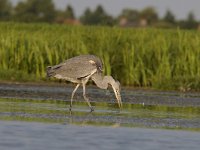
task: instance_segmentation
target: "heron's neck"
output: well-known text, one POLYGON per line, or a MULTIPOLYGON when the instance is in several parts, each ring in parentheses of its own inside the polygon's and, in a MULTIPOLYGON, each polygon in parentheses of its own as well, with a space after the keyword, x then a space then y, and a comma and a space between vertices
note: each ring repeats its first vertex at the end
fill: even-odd
POLYGON ((115 81, 112 76, 102 76, 102 74, 100 73, 96 73, 98 74, 94 74, 92 77, 92 79, 99 88, 103 89, 107 89, 109 84, 112 85, 116 82, 115 81))

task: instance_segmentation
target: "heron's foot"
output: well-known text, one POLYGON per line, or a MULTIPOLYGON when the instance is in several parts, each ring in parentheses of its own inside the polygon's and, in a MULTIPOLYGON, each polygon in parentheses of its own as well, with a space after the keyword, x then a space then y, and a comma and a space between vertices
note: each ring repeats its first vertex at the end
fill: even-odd
POLYGON ((70 111, 72 111, 72 105, 70 103, 69 110, 70 111))
POLYGON ((94 111, 94 107, 90 106, 90 112, 93 112, 94 111))

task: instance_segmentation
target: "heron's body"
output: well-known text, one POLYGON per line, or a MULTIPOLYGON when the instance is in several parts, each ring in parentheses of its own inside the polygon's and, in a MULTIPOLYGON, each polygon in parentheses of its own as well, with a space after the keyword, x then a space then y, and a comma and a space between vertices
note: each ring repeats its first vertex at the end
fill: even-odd
POLYGON ((57 65, 47 67, 47 76, 50 77, 54 77, 59 79, 63 79, 78 84, 72 93, 71 100, 71 105, 72 107, 72 102, 75 92, 82 83, 83 87, 83 94, 84 98, 88 103, 89 107, 91 107, 90 103, 88 99, 85 95, 85 86, 88 81, 90 78, 95 82, 97 86, 103 89, 107 89, 108 88, 108 84, 111 84, 115 93, 116 97, 119 96, 119 98, 118 102, 120 107, 121 107, 121 99, 119 91, 119 83, 114 80, 111 76, 107 76, 103 77, 102 70, 103 72, 103 65, 101 60, 97 57, 93 55, 81 55, 69 59, 57 65), (118 86, 118 89, 115 89, 115 86, 118 86))

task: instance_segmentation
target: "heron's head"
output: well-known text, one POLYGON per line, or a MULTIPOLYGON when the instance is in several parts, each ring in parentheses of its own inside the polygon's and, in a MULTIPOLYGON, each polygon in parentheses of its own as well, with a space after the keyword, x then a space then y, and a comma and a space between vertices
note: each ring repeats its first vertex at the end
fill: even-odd
POLYGON ((122 106, 122 104, 120 90, 121 92, 120 86, 120 82, 119 81, 115 81, 112 85, 112 87, 114 91, 116 98, 120 109, 122 106))

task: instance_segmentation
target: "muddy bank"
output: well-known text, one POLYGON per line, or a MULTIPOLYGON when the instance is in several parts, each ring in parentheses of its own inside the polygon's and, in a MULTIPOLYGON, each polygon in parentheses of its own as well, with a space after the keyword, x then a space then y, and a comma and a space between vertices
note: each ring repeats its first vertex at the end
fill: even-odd
MULTIPOLYGON (((11 98, 30 99, 49 100, 53 100, 70 101, 70 97, 74 87, 73 85, 57 84, 41 84, 43 85, 35 84, 12 83, 0 83, 0 97, 5 98, 11 98)), ((122 89, 121 96, 122 94, 122 99, 123 103, 135 104, 154 105, 178 106, 187 106, 200 107, 200 93, 191 93, 171 92, 151 91, 135 89, 122 89)), ((91 102, 102 102, 115 103, 116 101, 112 89, 106 90, 99 89, 94 86, 87 86, 87 94, 91 102)), ((82 95, 82 88, 80 87, 75 95, 74 100, 77 101, 84 101, 82 95)))

